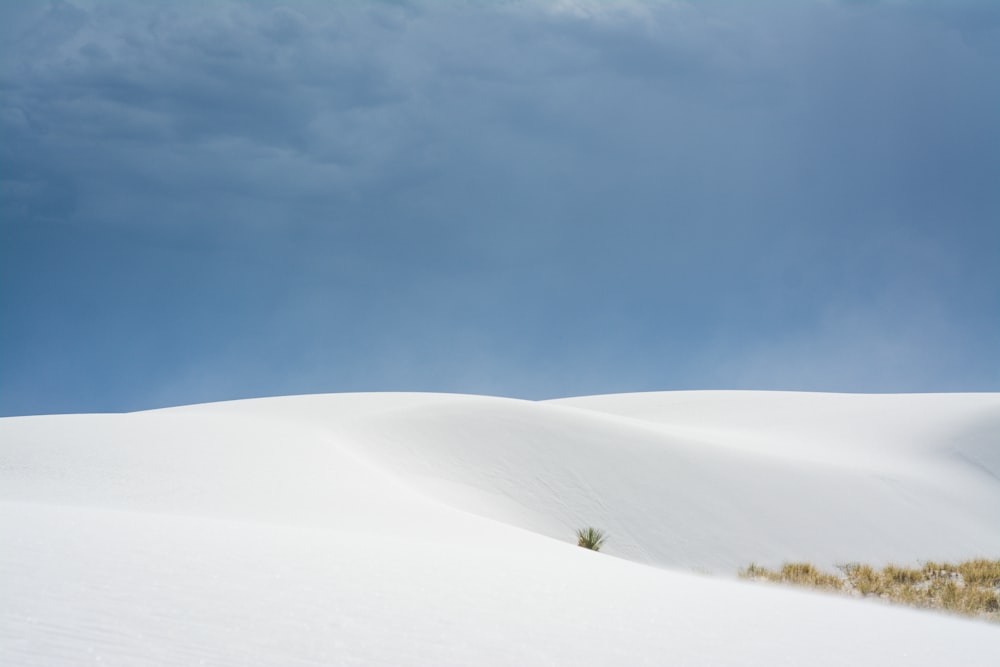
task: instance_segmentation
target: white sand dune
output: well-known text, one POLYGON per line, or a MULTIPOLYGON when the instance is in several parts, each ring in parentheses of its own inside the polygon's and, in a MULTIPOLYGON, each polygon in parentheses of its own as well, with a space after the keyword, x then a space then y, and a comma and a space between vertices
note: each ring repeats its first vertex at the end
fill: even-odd
POLYGON ((476 396, 396 393, 299 396, 200 405, 139 413, 6 418, 0 426, 0 665, 751 665, 995 665, 1000 651, 1000 627, 975 621, 733 581, 739 566, 804 558, 821 564, 1000 557, 1000 394, 848 395, 765 392, 668 392, 587 397, 539 402, 476 396), (573 546, 573 530, 587 524, 607 529, 610 542, 600 555, 573 546), (696 576, 690 570, 712 571, 724 577, 696 576))

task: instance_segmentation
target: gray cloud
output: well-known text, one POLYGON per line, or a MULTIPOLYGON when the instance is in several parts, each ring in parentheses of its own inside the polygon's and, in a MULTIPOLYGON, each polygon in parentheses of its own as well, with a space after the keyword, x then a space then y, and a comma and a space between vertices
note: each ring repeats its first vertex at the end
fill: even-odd
POLYGON ((3 261, 0 306, 12 352, 2 356, 0 395, 24 406, 43 404, 57 381, 73 406, 89 373, 110 371, 103 404, 183 401, 279 391, 421 388, 545 395, 719 384, 820 386, 829 357, 842 359, 837 388, 912 388, 996 386, 1000 373, 974 369, 999 335, 997 248, 1000 89, 991 84, 1000 56, 999 12, 992 3, 470 3, 164 3, 80 2, 14 3, 0 9, 0 107, 3 261), (907 360, 949 345, 963 350, 953 362, 913 374, 871 341, 898 337, 900 323, 937 334, 906 339, 907 360), (55 358, 80 366, 39 381, 31 369, 55 358), (779 372, 772 361, 784 348, 814 373, 779 372))

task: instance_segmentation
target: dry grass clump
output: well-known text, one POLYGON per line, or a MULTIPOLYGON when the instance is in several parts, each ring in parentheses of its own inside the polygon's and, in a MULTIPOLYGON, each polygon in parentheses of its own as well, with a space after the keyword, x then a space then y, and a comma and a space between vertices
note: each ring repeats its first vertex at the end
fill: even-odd
POLYGON ((806 586, 815 588, 839 590, 842 583, 838 577, 820 571, 810 563, 785 563, 780 570, 772 571, 756 564, 752 563, 740 572, 740 576, 745 578, 806 586))
POLYGON ((924 579, 922 570, 903 567, 892 564, 887 564, 882 571, 882 577, 887 580, 890 584, 897 585, 916 585, 924 579))
POLYGON ((887 588, 881 573, 875 570, 870 565, 853 563, 845 566, 842 569, 846 578, 846 584, 863 596, 881 596, 887 592, 887 588))
POLYGON ((1000 587, 1000 560, 976 559, 958 564, 955 569, 963 578, 966 585, 970 585, 983 586, 995 588, 1000 587))
POLYGON ((785 563, 779 572, 780 581, 800 585, 823 589, 838 589, 842 586, 840 579, 834 575, 821 572, 814 565, 807 563, 785 563))
POLYGON ((956 564, 928 562, 919 568, 911 568, 890 564, 878 570, 866 564, 852 563, 840 566, 841 576, 822 572, 810 563, 786 563, 777 571, 753 563, 739 572, 742 578, 793 584, 824 590, 832 590, 863 597, 872 597, 915 607, 949 611, 1000 622, 1000 560, 975 559, 956 564))

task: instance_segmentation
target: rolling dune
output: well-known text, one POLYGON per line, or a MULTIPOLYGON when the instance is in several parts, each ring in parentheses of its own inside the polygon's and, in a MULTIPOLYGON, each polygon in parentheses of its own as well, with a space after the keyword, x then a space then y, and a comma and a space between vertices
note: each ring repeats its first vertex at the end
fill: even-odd
POLYGON ((749 585, 731 579, 740 565, 802 559, 821 564, 959 559, 1000 553, 1000 394, 848 395, 769 392, 670 392, 586 397, 537 402, 481 396, 389 393, 295 396, 199 405, 128 414, 23 417, 0 419, 0 665, 541 665, 564 664, 803 665, 992 665, 1000 651, 1000 629, 993 625, 865 602, 749 585), (575 547, 573 531, 587 524, 606 529, 610 539, 600 555, 575 547))

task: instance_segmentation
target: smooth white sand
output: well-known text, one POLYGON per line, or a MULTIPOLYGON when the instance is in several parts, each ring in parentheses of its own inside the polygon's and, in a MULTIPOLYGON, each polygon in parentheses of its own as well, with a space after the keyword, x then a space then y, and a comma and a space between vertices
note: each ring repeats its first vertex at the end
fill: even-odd
POLYGON ((732 581, 736 569, 752 561, 775 565, 784 560, 897 562, 1000 556, 1000 395, 849 395, 754 392, 667 392, 530 402, 488 397, 426 394, 352 394, 286 397, 201 405, 122 415, 75 415, 0 419, 0 660, 3 665, 722 665, 994 665, 1000 650, 1000 628, 980 622, 732 581), (610 541, 601 555, 572 546, 574 529, 587 524, 607 529, 610 541), (716 578, 689 574, 692 569, 714 571, 716 578))

